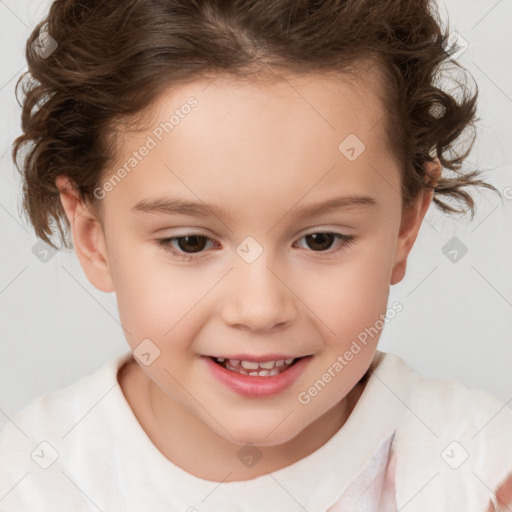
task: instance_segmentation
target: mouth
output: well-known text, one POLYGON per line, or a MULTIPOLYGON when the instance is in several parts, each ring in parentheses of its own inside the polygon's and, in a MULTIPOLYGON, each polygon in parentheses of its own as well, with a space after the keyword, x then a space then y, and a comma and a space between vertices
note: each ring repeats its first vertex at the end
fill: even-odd
POLYGON ((246 398, 270 398, 278 395, 291 387, 310 365, 313 355, 292 358, 288 358, 283 354, 270 354, 266 356, 244 355, 233 354, 231 357, 201 356, 212 377, 230 390, 246 398), (255 362, 254 359, 261 359, 255 362))
POLYGON ((227 370, 244 375, 250 376, 269 377, 281 374, 293 366, 299 361, 305 357, 309 357, 311 356, 296 357, 298 358, 279 359, 267 361, 260 361, 260 362, 227 358, 208 356, 213 362, 227 370))

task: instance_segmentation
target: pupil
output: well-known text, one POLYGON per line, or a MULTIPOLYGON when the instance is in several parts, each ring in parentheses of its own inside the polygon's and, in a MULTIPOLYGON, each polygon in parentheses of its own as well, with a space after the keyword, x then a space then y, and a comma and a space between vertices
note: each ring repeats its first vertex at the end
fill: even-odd
POLYGON ((205 236, 201 236, 194 235, 190 236, 180 237, 178 241, 178 244, 181 250, 187 252, 187 247, 184 246, 188 245, 191 246, 192 252, 195 250, 199 250, 199 251, 204 248, 204 244, 199 243, 199 248, 197 247, 197 241, 198 239, 202 239, 204 243, 206 238, 205 236), (196 242, 196 243, 190 243, 189 241, 191 240, 196 242), (184 244, 185 239, 187 242, 185 243, 184 244))
MULTIPOLYGON (((325 250, 330 248, 332 244, 332 241, 333 235, 329 233, 316 233, 308 235, 307 234, 306 238, 313 238, 313 245, 318 242, 318 238, 320 241, 320 249, 318 250, 325 250), (331 238, 331 243, 326 244, 325 239, 327 237, 331 238)), ((311 248, 311 245, 308 240, 308 243, 311 248)))

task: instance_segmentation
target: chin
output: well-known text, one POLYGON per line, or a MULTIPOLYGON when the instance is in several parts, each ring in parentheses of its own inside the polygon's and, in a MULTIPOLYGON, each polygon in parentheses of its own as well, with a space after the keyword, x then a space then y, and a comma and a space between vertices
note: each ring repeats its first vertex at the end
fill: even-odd
POLYGON ((300 433, 297 431, 289 431, 283 424, 279 425, 279 421, 273 421, 272 425, 268 424, 261 425, 254 422, 244 425, 225 425, 226 429, 231 435, 227 434, 224 430, 217 430, 218 434, 228 441, 235 444, 244 445, 250 443, 259 446, 275 446, 282 445, 290 441, 300 433))

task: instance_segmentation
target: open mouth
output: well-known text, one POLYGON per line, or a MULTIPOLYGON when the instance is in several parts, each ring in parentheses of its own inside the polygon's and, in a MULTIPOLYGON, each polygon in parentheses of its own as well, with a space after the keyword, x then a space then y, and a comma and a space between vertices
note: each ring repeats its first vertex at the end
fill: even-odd
POLYGON ((210 357, 215 363, 230 371, 249 376, 258 376, 263 377, 279 375, 297 363, 302 357, 291 359, 263 362, 243 361, 232 359, 227 359, 220 357, 210 357))

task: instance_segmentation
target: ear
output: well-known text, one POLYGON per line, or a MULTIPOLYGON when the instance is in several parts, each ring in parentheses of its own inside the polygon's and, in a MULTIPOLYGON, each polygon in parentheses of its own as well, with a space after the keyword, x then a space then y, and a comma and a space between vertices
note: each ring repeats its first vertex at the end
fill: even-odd
MULTIPOLYGON (((407 258, 411 250, 416 239, 424 217, 432 201, 435 190, 424 188, 418 195, 414 203, 404 208, 402 215, 402 219, 396 247, 394 266, 392 270, 390 284, 393 285, 401 281, 405 275, 406 270, 407 258)), ((437 158, 432 162, 427 162, 424 167, 427 173, 428 181, 434 185, 437 184, 441 176, 442 166, 437 158)))
POLYGON ((100 221, 87 204, 83 202, 67 176, 62 175, 57 177, 55 183, 60 192, 60 198, 71 227, 75 251, 88 280, 98 289, 105 292, 113 292, 114 288, 109 266, 104 233, 100 221))

